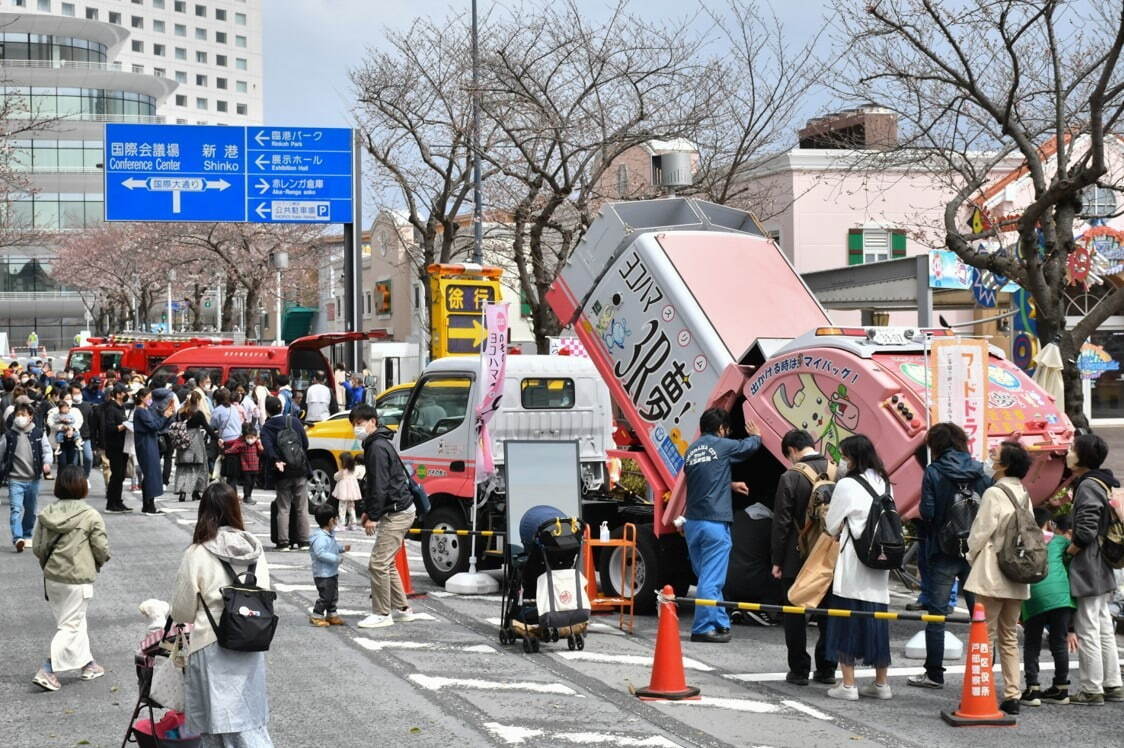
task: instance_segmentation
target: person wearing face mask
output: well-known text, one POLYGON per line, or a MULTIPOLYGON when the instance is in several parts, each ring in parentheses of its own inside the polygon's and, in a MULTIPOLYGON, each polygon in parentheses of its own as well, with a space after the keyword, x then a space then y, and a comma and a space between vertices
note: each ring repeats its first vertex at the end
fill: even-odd
POLYGON ((153 516, 163 513, 155 507, 155 499, 163 494, 164 488, 162 477, 159 441, 161 433, 166 429, 175 410, 175 403, 170 390, 162 389, 151 391, 141 389, 136 396, 137 403, 133 416, 133 426, 136 457, 142 473, 142 514, 153 516))
POLYGON ((277 522, 275 551, 307 549, 309 542, 309 515, 306 509, 308 498, 308 478, 310 474, 310 464, 307 456, 308 438, 302 423, 296 417, 283 414, 283 402, 277 397, 271 395, 266 398, 266 411, 269 416, 260 432, 266 466, 276 492, 276 510, 277 522), (299 445, 293 442, 292 434, 296 435, 299 445), (289 459, 284 456, 286 451, 290 453, 289 459), (291 446, 287 451, 285 443, 291 446))
POLYGON ((132 512, 132 508, 124 504, 122 494, 128 459, 125 448, 127 437, 129 433, 126 424, 129 418, 125 407, 129 392, 124 386, 117 386, 111 393, 107 402, 99 407, 99 418, 105 451, 110 467, 110 473, 106 491, 106 512, 132 512))
POLYGON ((1078 606, 1074 618, 1074 628, 1077 635, 1080 677, 1078 692, 1070 696, 1070 704, 1085 706, 1101 706, 1106 702, 1124 702, 1124 696, 1113 619, 1108 605, 1117 586, 1113 570, 1102 554, 1101 543, 1108 531, 1114 510, 1110 504, 1112 489, 1121 486, 1111 471, 1102 467, 1109 453, 1105 440, 1092 432, 1077 436, 1067 456, 1067 465, 1075 476, 1073 487, 1073 518, 1072 541, 1067 551, 1070 558, 1069 577, 1070 591, 1078 606))
POLYGON ((392 442, 393 432, 384 426, 379 426, 375 408, 362 404, 351 410, 349 417, 357 440, 361 441, 366 480, 363 493, 360 522, 368 536, 377 534, 368 567, 372 592, 372 613, 356 625, 362 628, 378 628, 416 619, 408 603, 395 563, 395 557, 415 519, 416 513, 405 470, 392 442))
POLYGON ((43 476, 49 473, 52 462, 52 449, 45 430, 35 423, 31 406, 26 404, 16 405, 12 424, 0 442, 0 474, 8 482, 10 510, 10 527, 13 544, 17 553, 22 552, 34 529, 40 481, 43 476))
MULTIPOLYGON (((732 545, 731 530, 733 520, 731 463, 745 461, 759 449, 761 441, 757 427, 751 422, 746 423, 747 438, 729 439, 730 428, 728 412, 720 408, 711 408, 703 413, 700 419, 700 437, 689 446, 685 454, 686 501, 684 529, 691 563, 698 580, 697 598, 722 599, 732 545)), ((725 607, 695 607, 691 638, 693 642, 725 643, 730 641, 730 619, 725 607)))
MULTIPOLYGON (((951 613, 950 598, 954 584, 959 583, 969 610, 973 608, 974 596, 964 588, 971 570, 968 560, 962 555, 953 556, 941 550, 939 539, 940 531, 946 522, 946 515, 959 494, 966 490, 980 496, 993 484, 984 465, 968 454, 968 438, 962 428, 955 424, 945 422, 932 425, 925 440, 932 458, 923 475, 920 514, 923 522, 921 551, 925 553, 925 563, 922 575, 923 597, 929 613, 942 616, 951 613)), ((909 686, 936 689, 944 688, 945 624, 929 622, 926 627, 926 646, 925 673, 910 676, 907 681, 909 686)))
POLYGON ((80 416, 80 425, 79 432, 81 439, 82 461, 82 467, 87 480, 94 465, 94 443, 93 436, 95 425, 94 404, 86 400, 80 385, 72 384, 70 388, 70 395, 73 410, 77 411, 80 416))

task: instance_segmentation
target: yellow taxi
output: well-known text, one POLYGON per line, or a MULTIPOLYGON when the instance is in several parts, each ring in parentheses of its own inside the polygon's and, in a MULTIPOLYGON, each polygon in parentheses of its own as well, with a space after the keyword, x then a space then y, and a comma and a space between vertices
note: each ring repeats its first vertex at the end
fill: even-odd
MULTIPOLYGON (((353 429, 348 418, 348 411, 340 411, 324 421, 314 424, 307 429, 312 476, 309 482, 309 494, 313 502, 319 502, 330 498, 334 483, 334 476, 339 468, 339 455, 345 452, 360 453, 360 444, 354 435, 353 429)), ((385 390, 376 397, 375 406, 380 424, 385 425, 392 430, 397 429, 414 385, 412 381, 398 384, 385 390)))

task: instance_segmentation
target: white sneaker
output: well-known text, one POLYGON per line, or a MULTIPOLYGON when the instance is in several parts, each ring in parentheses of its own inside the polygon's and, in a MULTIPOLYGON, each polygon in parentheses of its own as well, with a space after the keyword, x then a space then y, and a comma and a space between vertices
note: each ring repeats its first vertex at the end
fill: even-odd
POLYGON ((884 684, 879 684, 875 682, 864 686, 859 689, 859 693, 862 697, 878 699, 884 700, 888 700, 892 698, 892 693, 891 688, 888 683, 884 684))
POLYGON ((391 616, 394 622, 410 622, 419 620, 419 616, 415 614, 411 607, 407 606, 405 609, 392 611, 391 616))
POLYGON ((370 629, 390 626, 394 624, 395 619, 388 615, 370 614, 357 624, 358 628, 370 629))
POLYGON ((826 695, 831 698, 842 700, 857 701, 859 698, 859 690, 853 686, 849 687, 840 682, 840 684, 827 690, 826 695))

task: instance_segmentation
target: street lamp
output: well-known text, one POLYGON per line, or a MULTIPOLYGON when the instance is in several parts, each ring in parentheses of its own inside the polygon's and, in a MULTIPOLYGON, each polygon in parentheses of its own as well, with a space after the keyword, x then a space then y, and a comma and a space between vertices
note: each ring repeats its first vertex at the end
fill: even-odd
POLYGON ((281 323, 282 309, 282 273, 288 266, 289 262, 288 253, 283 250, 278 250, 270 253, 269 258, 272 265, 276 272, 276 291, 277 295, 276 302, 275 335, 274 345, 280 346, 284 344, 282 337, 281 323))
POLYGON ((168 281, 167 286, 167 331, 174 334, 174 323, 172 293, 172 284, 176 279, 176 271, 173 269, 169 269, 167 276, 168 281))

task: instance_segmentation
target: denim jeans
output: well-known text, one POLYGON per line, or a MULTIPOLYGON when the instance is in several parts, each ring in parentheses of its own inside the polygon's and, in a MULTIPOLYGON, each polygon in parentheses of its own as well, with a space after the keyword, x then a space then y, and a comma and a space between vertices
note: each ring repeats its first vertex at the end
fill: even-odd
MULTIPOLYGON (((929 605, 926 587, 926 579, 928 575, 929 550, 933 545, 933 540, 922 534, 918 539, 918 552, 917 557, 918 575, 921 581, 921 588, 917 600, 917 604, 927 609, 929 605)), ((959 584, 954 581, 949 598, 949 607, 954 609, 957 600, 959 584)))
POLYGON ((89 478, 93 465, 93 459, 94 459, 92 442, 88 439, 83 441, 82 454, 82 465, 86 478, 89 478))
MULTIPOLYGON (((685 531, 691 565, 698 579, 696 597, 703 599, 723 599, 723 590, 727 575, 730 553, 732 546, 730 523, 700 520, 686 520, 685 531)), ((727 611, 722 607, 695 606, 692 633, 700 634, 719 628, 730 628, 730 620, 727 611)))
MULTIPOLYGON (((940 552, 934 552, 929 557, 927 567, 927 577, 924 582, 928 613, 936 615, 949 615, 952 610, 952 605, 934 605, 934 601, 949 601, 953 585, 958 581, 969 611, 973 608, 974 596, 963 588, 971 569, 967 560, 962 558, 952 558, 940 552)), ((945 627, 944 623, 929 623, 926 627, 926 654, 925 667, 928 677, 939 684, 944 682, 943 656, 944 652, 945 627)))
POLYGON ((16 540, 31 538, 36 520, 39 479, 30 481, 9 480, 10 515, 10 528, 13 544, 16 540))

